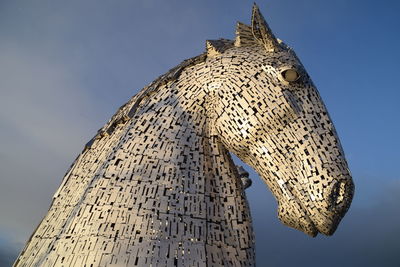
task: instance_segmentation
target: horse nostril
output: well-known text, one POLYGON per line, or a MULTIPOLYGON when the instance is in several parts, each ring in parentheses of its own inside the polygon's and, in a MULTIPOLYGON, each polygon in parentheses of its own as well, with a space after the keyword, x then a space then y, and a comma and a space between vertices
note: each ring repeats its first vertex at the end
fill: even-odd
POLYGON ((340 208, 344 204, 346 196, 346 182, 344 181, 340 181, 336 183, 335 183, 330 194, 330 203, 331 209, 336 209, 340 208))

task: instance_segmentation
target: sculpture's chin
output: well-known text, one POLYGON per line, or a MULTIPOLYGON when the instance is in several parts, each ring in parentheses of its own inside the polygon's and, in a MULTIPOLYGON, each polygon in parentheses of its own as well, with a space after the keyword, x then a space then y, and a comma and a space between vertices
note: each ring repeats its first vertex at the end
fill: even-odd
POLYGON ((311 217, 307 210, 303 209, 300 204, 292 199, 289 203, 279 204, 278 211, 278 216, 282 223, 290 227, 298 230, 303 232, 312 237, 315 237, 319 233, 323 234, 327 236, 331 236, 336 230, 340 220, 337 216, 330 218, 317 217, 318 215, 311 217), (317 221, 313 221, 312 218, 313 218, 317 221))
POLYGON ((304 211, 295 201, 294 204, 289 206, 287 205, 283 205, 279 204, 278 211, 278 217, 282 223, 292 228, 299 230, 312 237, 316 237, 319 232, 318 228, 310 218, 306 211, 304 211))

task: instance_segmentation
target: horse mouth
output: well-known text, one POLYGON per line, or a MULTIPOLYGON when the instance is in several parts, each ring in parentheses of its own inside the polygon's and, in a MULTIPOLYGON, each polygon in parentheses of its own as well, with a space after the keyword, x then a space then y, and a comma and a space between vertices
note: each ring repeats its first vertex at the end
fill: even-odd
POLYGON ((310 217, 306 211, 304 215, 305 219, 303 224, 302 222, 303 228, 302 226, 303 232, 312 237, 315 237, 319 234, 317 233, 321 233, 320 228, 319 230, 317 226, 310 217))
POLYGON ((279 203, 278 208, 278 217, 282 223, 290 227, 298 230, 312 237, 316 237, 320 233, 327 236, 331 236, 335 232, 340 221, 341 216, 336 214, 331 217, 325 217, 317 213, 313 214, 305 208, 296 200, 293 199, 288 203, 283 204, 279 203))
POLYGON ((313 237, 317 236, 320 233, 329 236, 333 235, 337 228, 342 218, 347 211, 352 199, 354 188, 352 181, 343 182, 345 181, 340 181, 334 184, 338 185, 333 188, 342 186, 344 190, 332 190, 330 197, 327 201, 330 203, 328 208, 322 211, 318 209, 313 205, 307 205, 310 201, 303 202, 301 199, 306 199, 306 197, 300 197, 298 192, 292 188, 287 188, 290 194, 287 194, 283 197, 278 198, 278 218, 286 225, 301 231, 313 237))
POLYGON ((292 200, 292 205, 288 205, 288 203, 282 204, 284 203, 278 203, 278 217, 282 223, 292 228, 299 230, 312 237, 316 237, 320 232, 316 225, 310 217, 309 213, 296 201, 292 200))

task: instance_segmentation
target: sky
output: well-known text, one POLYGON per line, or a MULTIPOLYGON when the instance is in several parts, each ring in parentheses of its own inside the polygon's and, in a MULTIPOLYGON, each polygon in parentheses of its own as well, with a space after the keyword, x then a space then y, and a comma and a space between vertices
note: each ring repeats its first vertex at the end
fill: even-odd
MULTIPOLYGON (((10 266, 28 238, 47 211, 52 197, 66 171, 85 144, 122 104, 146 85, 185 59, 203 53, 206 39, 233 38, 236 21, 250 23, 252 1, 243 0, 203 1, 153 0, 21 1, 1 0, 0 5, 0 261, 0 266, 10 266)), ((250 203, 256 237, 257 266, 400 266, 400 176, 398 171, 400 144, 399 102, 400 22, 400 2, 371 0, 264 0, 257 3, 276 36, 294 49, 316 85, 331 115, 343 145, 356 188, 352 206, 333 236, 311 238, 280 223, 276 215, 276 201, 261 179, 247 166, 254 184, 246 192, 250 203)))

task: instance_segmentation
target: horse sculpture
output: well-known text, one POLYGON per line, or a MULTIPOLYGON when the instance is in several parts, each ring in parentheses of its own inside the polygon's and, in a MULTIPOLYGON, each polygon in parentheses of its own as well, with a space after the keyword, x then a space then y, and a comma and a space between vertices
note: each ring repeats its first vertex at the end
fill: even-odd
POLYGON ((276 38, 269 28, 258 8, 254 4, 251 26, 238 22, 235 41, 223 39, 206 42, 206 53, 185 61, 143 89, 123 106, 86 146, 64 177, 48 212, 33 234, 14 265, 16 266, 255 266, 254 239, 249 208, 240 175, 229 153, 233 153, 255 170, 270 188, 278 203, 278 217, 285 224, 313 236, 319 233, 331 236, 349 207, 353 194, 353 184, 339 140, 327 111, 315 87, 293 50, 276 38))

